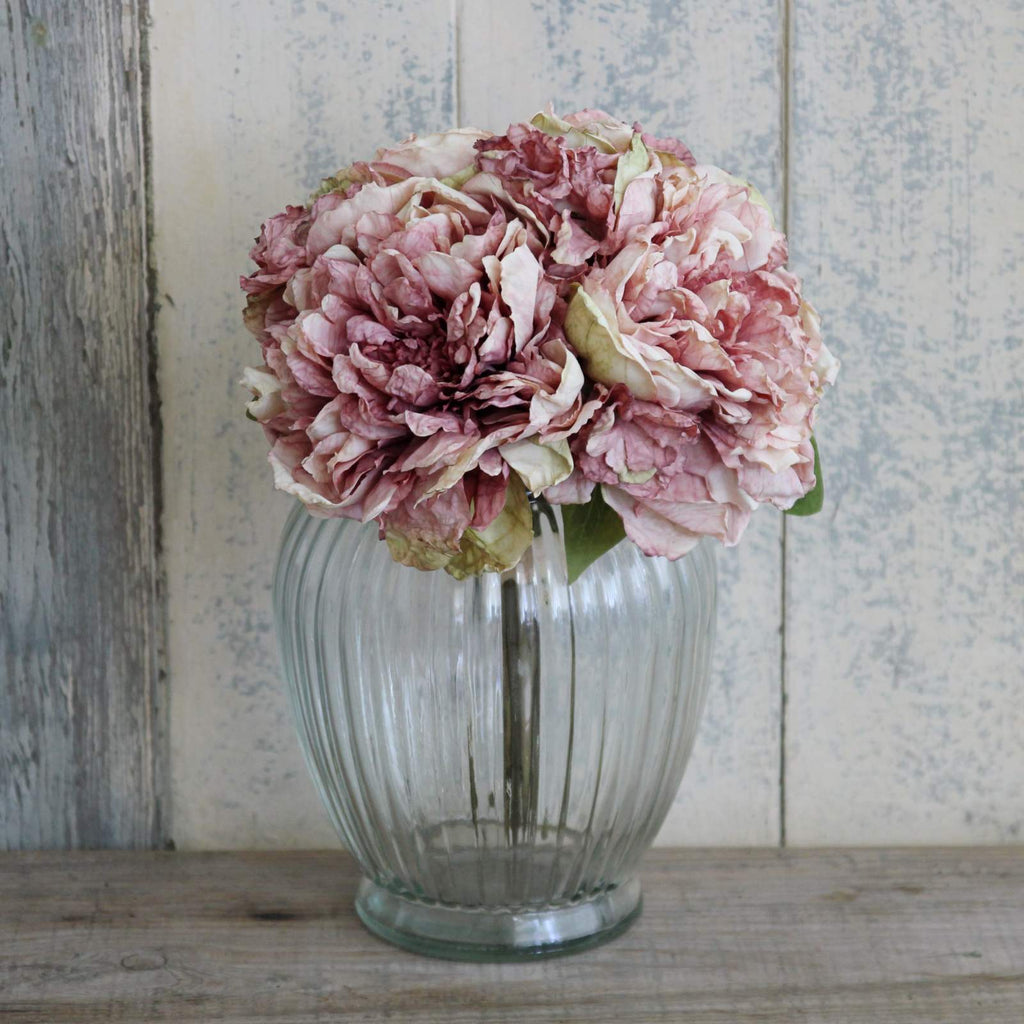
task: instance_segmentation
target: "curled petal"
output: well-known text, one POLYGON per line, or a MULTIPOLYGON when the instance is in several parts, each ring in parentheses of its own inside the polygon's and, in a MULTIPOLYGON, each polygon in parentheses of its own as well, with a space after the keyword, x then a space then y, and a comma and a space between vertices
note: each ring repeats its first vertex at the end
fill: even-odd
POLYGON ((651 157, 639 134, 634 133, 631 138, 629 149, 619 158, 613 188, 613 208, 617 212, 621 206, 628 186, 639 175, 647 171, 651 165, 651 157))
POLYGON ((586 504, 590 499, 596 485, 594 481, 587 478, 577 467, 570 476, 560 483, 549 487, 545 492, 545 499, 554 504, 586 504))
POLYGON ((518 475, 531 493, 538 495, 548 488, 566 479, 572 472, 574 465, 568 443, 564 440, 546 443, 530 438, 505 444, 498 449, 500 455, 518 475))
POLYGON ((599 250, 600 243, 589 234, 575 221, 570 217, 565 217, 557 231, 555 248, 550 252, 554 263, 572 266, 583 264, 599 250))
POLYGON ((550 359, 560 359, 561 363, 558 385, 554 392, 538 390, 531 399, 530 410, 531 425, 537 429, 542 429, 554 420, 559 419, 571 410, 579 399, 585 383, 585 376, 577 358, 560 340, 554 340, 544 348, 544 355, 550 359))
POLYGON ((583 288, 579 288, 570 302, 565 321, 565 332, 571 344, 584 359, 588 373, 593 379, 609 385, 624 384, 639 398, 654 399, 658 393, 653 376, 638 351, 619 331, 618 326, 583 288))
POLYGON ((254 396, 246 406, 247 416, 260 422, 265 422, 282 413, 286 406, 281 394, 281 380, 268 368, 246 368, 243 372, 243 377, 240 383, 251 390, 254 396))
POLYGON ((514 475, 509 481, 504 508, 488 526, 480 530, 467 529, 462 537, 460 553, 444 566, 445 570, 458 580, 484 571, 503 572, 516 566, 533 540, 533 522, 531 509, 524 486, 514 475))
POLYGON ((446 253, 434 251, 423 255, 414 260, 414 264, 433 294, 447 300, 452 301, 467 291, 479 278, 479 270, 466 260, 446 253))
POLYGON ((540 266, 536 258, 526 245, 521 245, 501 259, 500 283, 501 297, 509 308, 514 329, 515 351, 520 352, 532 336, 540 270, 540 266))
POLYGON ((329 516, 341 514, 343 507, 342 503, 333 501, 322 494, 311 477, 305 482, 287 457, 283 455, 278 444, 269 454, 268 458, 273 469, 275 487, 298 498, 314 515, 329 516))
POLYGON ((377 159, 390 165, 400 167, 412 176, 442 178, 454 175, 473 164, 475 157, 474 145, 479 140, 488 137, 490 133, 468 128, 419 136, 414 134, 396 146, 378 151, 377 159))

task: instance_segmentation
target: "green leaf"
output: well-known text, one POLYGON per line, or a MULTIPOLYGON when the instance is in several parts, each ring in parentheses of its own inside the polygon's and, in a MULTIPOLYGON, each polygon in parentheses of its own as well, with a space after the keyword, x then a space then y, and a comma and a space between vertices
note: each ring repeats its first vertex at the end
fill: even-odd
POLYGON ((815 439, 812 434, 811 441, 814 452, 814 470, 816 481, 814 487, 794 504, 790 509, 786 510, 786 514, 804 517, 814 515, 822 509, 824 496, 824 487, 818 447, 815 439))
POLYGON ((590 501, 583 505, 565 505, 561 506, 568 575, 568 580, 571 585, 599 557, 616 546, 626 535, 620 516, 604 502, 600 487, 595 487, 590 501))

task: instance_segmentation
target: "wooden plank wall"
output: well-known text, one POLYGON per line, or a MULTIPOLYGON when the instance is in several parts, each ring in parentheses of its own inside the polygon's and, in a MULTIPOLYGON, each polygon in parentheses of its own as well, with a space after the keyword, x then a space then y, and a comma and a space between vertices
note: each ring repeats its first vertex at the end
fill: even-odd
POLYGON ((791 54, 790 221, 795 266, 805 275, 844 363, 841 384, 823 414, 822 436, 831 493, 825 516, 788 525, 786 669, 789 708, 786 757, 788 836, 797 843, 990 842, 1024 840, 1024 305, 1024 102, 1024 10, 1019 3, 964 4, 919 0, 873 5, 852 0, 795 0, 791 54))
POLYGON ((156 543, 158 494, 147 300, 146 200, 143 156, 140 10, 132 3, 65 4, 58 0, 10 1, 0 19, 0 454, 0 847, 149 847, 162 841, 163 743, 158 725, 160 698, 156 543))
POLYGON ((149 10, 155 309, 163 432, 163 564, 167 577, 169 711, 159 702, 155 492, 147 322, 138 12, 128 4, 96 3, 89 10, 10 0, 0 82, 4 299, 3 424, 3 684, 0 688, 0 845, 154 844, 168 836, 183 847, 315 846, 334 843, 298 753, 273 647, 268 593, 274 549, 289 502, 272 493, 260 434, 238 414, 244 397, 234 382, 255 348, 240 326, 236 279, 260 218, 307 193, 322 175, 405 134, 469 122, 499 129, 552 99, 560 110, 597 104, 688 140, 700 157, 752 177, 772 200, 793 236, 792 257, 845 369, 821 416, 829 506, 820 519, 787 522, 763 510, 739 549, 721 555, 723 587, 715 686, 690 773, 660 840, 669 843, 985 842, 1021 839, 1024 720, 1020 703, 1024 557, 1021 541, 1021 323, 1023 14, 1012 0, 969 6, 926 0, 726 0, 712 5, 653 0, 328 0, 324 2, 151 0, 149 10), (160 722, 169 729, 169 772, 161 777, 160 722))

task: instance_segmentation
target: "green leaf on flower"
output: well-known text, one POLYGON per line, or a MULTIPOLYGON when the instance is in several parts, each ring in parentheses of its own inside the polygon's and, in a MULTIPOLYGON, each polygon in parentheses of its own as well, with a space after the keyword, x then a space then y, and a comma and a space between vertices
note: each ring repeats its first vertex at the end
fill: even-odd
POLYGON ((590 501, 582 505, 565 505, 561 506, 566 557, 569 583, 574 583, 585 570, 602 555, 616 546, 626 535, 620 516, 606 504, 599 486, 594 489, 590 501))
POLYGON ((649 169, 650 165, 650 155, 639 134, 635 132, 632 137, 629 150, 620 156, 618 160, 613 190, 613 207, 616 212, 620 209, 626 189, 632 180, 649 169))
POLYGON ((819 512, 823 507, 824 489, 819 450, 815 439, 812 434, 811 441, 814 452, 814 462, 815 484, 813 488, 793 505, 790 509, 786 510, 786 514, 804 517, 813 515, 819 512))

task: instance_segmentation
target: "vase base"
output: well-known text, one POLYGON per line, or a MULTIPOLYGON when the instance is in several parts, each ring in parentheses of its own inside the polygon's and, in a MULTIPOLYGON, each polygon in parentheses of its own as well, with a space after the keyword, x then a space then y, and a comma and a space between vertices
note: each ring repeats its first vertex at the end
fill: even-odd
POLYGON ((360 884, 355 904, 358 915, 369 930, 393 944, 420 954, 454 960, 486 962, 527 960, 568 954, 597 946, 624 932, 640 914, 642 903, 640 882, 635 878, 591 898, 560 907, 531 910, 490 910, 431 904, 405 898, 364 878, 360 884))

